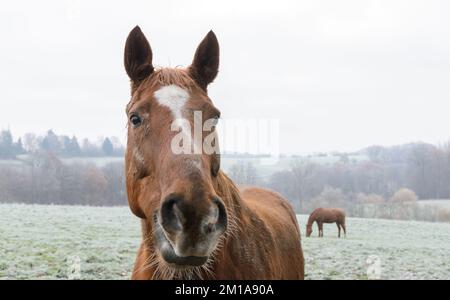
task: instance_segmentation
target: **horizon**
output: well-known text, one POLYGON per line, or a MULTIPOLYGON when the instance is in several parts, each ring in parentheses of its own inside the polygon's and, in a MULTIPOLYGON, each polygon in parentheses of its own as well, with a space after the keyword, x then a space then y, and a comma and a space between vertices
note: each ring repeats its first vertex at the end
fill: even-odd
MULTIPOLYGON (((438 148, 446 144, 450 144, 450 138, 434 143, 419 140, 400 143, 396 143, 388 145, 378 144, 369 144, 357 149, 348 149, 344 150, 334 149, 324 151, 314 150, 306 152, 280 152, 279 156, 302 156, 322 154, 334 154, 332 153, 349 154, 358 153, 370 147, 377 147, 390 148, 398 146, 403 146, 413 144, 425 144, 434 146, 438 148)), ((27 131, 25 134, 31 133, 36 135, 36 137, 44 137, 49 130, 51 130, 58 136, 67 136, 71 138, 75 136, 81 147, 83 140, 87 139, 96 146, 101 146, 101 143, 107 138, 117 138, 120 145, 126 149, 126 141, 120 139, 120 137, 113 135, 100 135, 92 138, 75 134, 67 134, 56 131, 52 128, 51 128, 41 133, 27 131)), ((239 152, 232 150, 221 150, 220 154, 235 155, 246 155, 250 156, 267 155, 270 153, 257 153, 239 152)), ((9 130, 11 132, 14 142, 17 142, 20 137, 23 141, 24 135, 19 136, 14 134, 14 130, 10 128, 0 128, 0 132, 9 130)))

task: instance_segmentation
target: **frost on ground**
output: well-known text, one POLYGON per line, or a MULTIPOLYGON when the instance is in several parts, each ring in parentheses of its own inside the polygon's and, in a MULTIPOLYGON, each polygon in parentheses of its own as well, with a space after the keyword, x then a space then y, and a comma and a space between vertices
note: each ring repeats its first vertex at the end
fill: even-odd
POLYGON ((23 205, 14 204, 12 205, 0 205, 0 279, 66 279, 71 276, 70 272, 77 269, 75 265, 79 260, 79 271, 81 279, 126 279, 130 277, 135 255, 140 239, 140 225, 138 219, 132 215, 128 207, 101 208, 97 207, 67 206, 23 205))
MULTIPOLYGON (((347 238, 337 238, 337 226, 333 224, 324 224, 324 238, 318 238, 316 223, 313 228, 313 233, 310 238, 302 237, 302 244, 306 261, 305 270, 307 279, 368 279, 367 272, 372 266, 373 257, 377 257, 379 261, 381 279, 450 279, 450 223, 435 223, 411 221, 398 221, 374 219, 347 218, 347 238)), ((298 216, 302 232, 304 235, 307 216, 298 216)))
MULTIPOLYGON (((135 256, 140 240, 140 227, 138 219, 132 215, 127 207, 103 208, 95 207, 0 204, 0 279, 126 279, 130 278, 135 256)), ((450 279, 450 223, 435 223, 348 218, 347 223, 348 233, 347 238, 338 239, 336 224, 324 225, 324 238, 317 238, 317 226, 311 238, 301 237, 306 261, 306 279, 367 279, 367 270, 372 262, 369 258, 377 257, 380 268, 381 279, 450 279)), ((306 216, 299 216, 302 234, 305 230, 306 216)))

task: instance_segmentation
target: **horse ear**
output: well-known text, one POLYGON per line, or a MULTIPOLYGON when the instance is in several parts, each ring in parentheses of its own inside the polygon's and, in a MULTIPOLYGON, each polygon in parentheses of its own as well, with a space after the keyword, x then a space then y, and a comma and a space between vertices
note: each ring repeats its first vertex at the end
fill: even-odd
POLYGON ((124 56, 124 62, 126 71, 128 75, 134 84, 138 84, 152 73, 154 69, 152 63, 152 51, 150 46, 145 36, 142 32, 139 26, 136 26, 129 34, 126 42, 124 56))
POLYGON ((219 46, 217 38, 213 31, 209 31, 198 47, 195 53, 193 61, 189 69, 191 75, 202 89, 206 91, 208 84, 212 82, 215 78, 217 76, 219 64, 219 46))

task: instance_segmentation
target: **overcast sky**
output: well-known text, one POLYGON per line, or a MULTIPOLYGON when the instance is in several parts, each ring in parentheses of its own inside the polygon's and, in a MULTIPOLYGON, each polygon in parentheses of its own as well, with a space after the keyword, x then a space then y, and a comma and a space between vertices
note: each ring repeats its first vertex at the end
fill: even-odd
POLYGON ((123 67, 123 47, 128 33, 138 23, 152 45, 155 66, 188 66, 199 42, 211 28, 216 32, 221 48, 221 63, 219 76, 209 89, 210 96, 222 112, 223 118, 271 118, 280 120, 280 148, 282 152, 299 152, 343 150, 355 150, 373 144, 390 145, 419 140, 434 143, 450 139, 449 103, 450 99, 450 1, 362 1, 297 1, 119 1, 56 1, 11 1, 2 3, 0 11, 0 128, 10 128, 15 136, 31 131, 42 134, 51 127, 56 133, 93 138, 114 135, 125 141, 125 106, 129 99, 129 82, 123 67))

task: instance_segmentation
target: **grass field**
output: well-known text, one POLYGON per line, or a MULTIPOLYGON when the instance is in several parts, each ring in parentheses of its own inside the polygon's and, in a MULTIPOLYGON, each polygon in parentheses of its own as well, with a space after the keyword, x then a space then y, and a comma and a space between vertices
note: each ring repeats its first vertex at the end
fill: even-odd
MULTIPOLYGON (((0 204, 0 279, 67 279, 69 267, 79 258, 81 279, 129 279, 140 236, 139 222, 126 207, 104 208, 95 207, 0 204)), ((315 227, 312 238, 301 237, 306 261, 306 279, 367 279, 367 260, 370 255, 377 255, 381 264, 381 279, 450 279, 450 223, 432 223, 409 221, 397 221, 349 218, 347 222, 348 232, 347 238, 338 239, 336 225, 326 225, 324 229, 325 238, 316 238, 317 232, 315 227)), ((299 216, 302 232, 304 232, 306 216, 299 216)))

